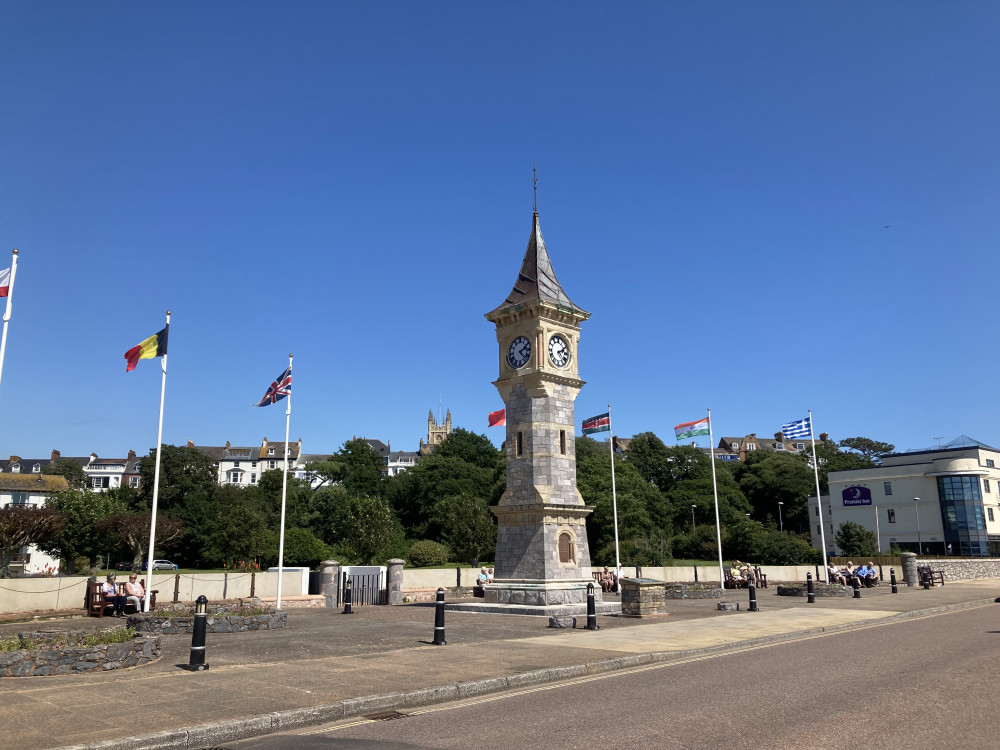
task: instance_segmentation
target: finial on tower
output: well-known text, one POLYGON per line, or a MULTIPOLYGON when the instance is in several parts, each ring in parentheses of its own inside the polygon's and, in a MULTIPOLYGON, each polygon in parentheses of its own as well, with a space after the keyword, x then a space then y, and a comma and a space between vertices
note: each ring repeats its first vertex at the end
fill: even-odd
POLYGON ((533 205, 533 210, 536 215, 537 213, 537 185, 536 168, 533 162, 533 179, 532 177, 533 185, 534 198, 533 205))

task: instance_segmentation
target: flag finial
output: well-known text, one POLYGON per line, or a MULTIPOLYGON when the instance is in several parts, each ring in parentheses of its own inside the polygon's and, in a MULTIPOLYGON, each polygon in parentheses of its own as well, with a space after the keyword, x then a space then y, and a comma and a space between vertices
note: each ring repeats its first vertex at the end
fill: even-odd
POLYGON ((12 254, 15 256, 19 255, 19 250, 15 248, 12 250, 12 254))

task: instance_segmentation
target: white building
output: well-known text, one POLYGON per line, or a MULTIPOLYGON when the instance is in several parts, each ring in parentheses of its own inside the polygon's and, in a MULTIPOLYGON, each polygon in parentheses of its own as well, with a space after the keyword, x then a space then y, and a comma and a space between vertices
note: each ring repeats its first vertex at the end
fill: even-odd
MULTIPOLYGON (((223 446, 198 446, 189 440, 187 445, 209 456, 214 462, 217 474, 216 480, 219 485, 257 486, 260 476, 266 471, 283 468, 284 463, 285 445, 283 440, 279 443, 272 443, 265 437, 260 446, 233 447, 229 441, 223 446)), ((288 443, 290 469, 295 466, 301 451, 301 440, 288 443)))
MULTIPOLYGON (((962 436, 938 448, 891 454, 881 458, 881 466, 865 469, 829 472, 830 495, 822 498, 823 517, 828 522, 824 530, 828 554, 837 554, 835 535, 841 523, 852 520, 878 535, 880 550, 888 551, 892 545, 925 555, 1000 556, 1000 450, 962 436)), ((809 501, 813 547, 820 549, 820 512, 814 496, 809 501)))
MULTIPOLYGON (((39 468, 38 472, 20 473, 20 471, 0 473, 0 508, 11 506, 22 508, 40 508, 44 506, 48 495, 69 489, 69 484, 63 476, 42 475, 39 468)), ((59 567, 59 558, 53 558, 30 545, 16 552, 11 567, 12 575, 34 575, 46 572, 57 572, 59 567)))

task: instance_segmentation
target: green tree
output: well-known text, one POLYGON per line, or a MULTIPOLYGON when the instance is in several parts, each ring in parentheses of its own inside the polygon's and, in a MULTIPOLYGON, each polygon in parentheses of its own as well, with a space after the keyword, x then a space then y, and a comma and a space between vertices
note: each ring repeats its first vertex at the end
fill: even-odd
POLYGON ((76 561, 78 557, 86 558, 88 567, 107 550, 105 537, 97 531, 98 524, 113 514, 124 513, 129 510, 127 503, 116 493, 95 493, 89 490, 70 489, 56 494, 47 499, 45 506, 64 515, 66 522, 61 531, 41 547, 49 554, 62 558, 62 571, 69 575, 76 575, 76 561))
POLYGON ((754 451, 748 454, 746 462, 736 467, 736 477, 740 488, 752 507, 752 518, 761 521, 778 518, 778 501, 783 503, 784 529, 802 533, 809 529, 808 497, 816 492, 814 474, 805 456, 786 452, 754 451))
POLYGON ((457 458, 475 466, 492 470, 496 467, 500 456, 500 452, 485 435, 473 433, 462 428, 455 428, 446 439, 435 448, 434 455, 440 458, 449 457, 457 458))
POLYGON ((396 542, 396 520, 391 507, 384 499, 376 497, 356 496, 347 495, 347 502, 337 508, 337 512, 333 520, 333 529, 337 552, 348 561, 356 561, 362 564, 373 564, 384 560, 392 550, 396 542))
POLYGON ((449 555, 447 548, 443 545, 437 542, 430 540, 422 540, 414 543, 410 548, 407 554, 407 558, 413 567, 429 567, 445 565, 448 561, 449 555))
POLYGON ((306 469, 317 474, 330 484, 341 484, 351 495, 381 496, 384 489, 386 466, 385 461, 366 441, 355 438, 345 442, 342 448, 328 460, 309 464, 306 469))
MULTIPOLYGON (((111 514, 97 524, 98 533, 109 535, 122 546, 130 550, 133 556, 133 569, 140 569, 150 541, 151 517, 149 512, 111 514)), ((167 548, 184 533, 183 524, 179 521, 164 515, 157 515, 155 543, 160 548, 167 548)))
POLYGON ((880 458, 891 453, 896 449, 894 444, 878 441, 865 437, 858 436, 842 439, 839 443, 840 447, 849 449, 857 452, 864 456, 876 464, 880 463, 880 458))
MULTIPOLYGON (((819 474, 821 494, 829 494, 828 474, 832 471, 843 471, 875 467, 876 463, 870 458, 860 453, 849 451, 842 451, 834 441, 825 441, 816 445, 816 454, 819 465, 819 474)), ((814 488, 811 494, 815 494, 814 488)))
MULTIPOLYGON (((641 476, 633 465, 616 457, 615 461, 619 549, 620 560, 627 565, 663 565, 670 556, 672 530, 670 505, 656 486, 641 476)), ((615 521, 611 474, 611 458, 609 449, 586 436, 576 437, 577 486, 586 504, 594 506, 594 511, 587 519, 587 531, 592 563, 598 565, 615 563, 614 527, 615 521)))
POLYGON ((44 548, 57 536, 66 522, 65 516, 50 508, 19 507, 9 504, 0 509, 0 578, 11 578, 10 565, 14 555, 19 553, 23 547, 34 544, 44 548))
POLYGON ((71 488, 82 490, 88 485, 87 476, 78 462, 67 459, 60 459, 55 462, 48 465, 42 468, 41 473, 48 475, 57 475, 62 476, 67 479, 71 488))
MULTIPOLYGON (((216 488, 211 497, 211 504, 206 523, 204 559, 217 565, 232 565, 241 560, 249 561, 266 554, 269 550, 268 532, 272 530, 271 518, 260 496, 234 485, 224 485, 216 488)), ((272 529, 278 530, 275 524, 272 529)))
MULTIPOLYGON (((316 569, 324 559, 328 559, 331 554, 330 548, 307 528, 295 527, 286 528, 284 543, 284 566, 303 566, 316 569)), ((280 539, 277 531, 268 531, 269 543, 269 560, 277 564, 280 539)))
MULTIPOLYGON (((209 497, 216 486, 217 473, 213 460, 206 454, 194 448, 185 446, 181 447, 167 444, 161 446, 161 453, 158 498, 158 511, 168 511, 180 507, 195 500, 209 497)), ((140 462, 140 472, 142 483, 140 497, 146 509, 151 508, 154 488, 154 481, 156 450, 151 448, 149 455, 142 458, 140 462)))
POLYGON ((843 555, 851 557, 872 556, 879 554, 876 534, 856 522, 847 521, 841 523, 835 536, 835 540, 843 555))
POLYGON ((450 551, 453 560, 478 566, 481 559, 491 558, 496 548, 497 528, 484 500, 473 495, 463 494, 445 497, 435 505, 433 514, 437 524, 443 529, 444 542, 450 551))

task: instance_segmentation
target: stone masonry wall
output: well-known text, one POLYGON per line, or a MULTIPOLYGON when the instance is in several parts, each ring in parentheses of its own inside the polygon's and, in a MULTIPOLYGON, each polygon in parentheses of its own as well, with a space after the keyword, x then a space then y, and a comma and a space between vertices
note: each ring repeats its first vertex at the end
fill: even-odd
MULTIPOLYGON (((96 670, 107 671, 141 665, 160 656, 161 636, 139 637, 127 642, 92 646, 64 647, 57 648, 53 646, 0 652, 0 677, 44 676, 49 675, 78 674, 96 670)), ((20 634, 39 638, 41 634, 20 634)))
POLYGON ((1000 577, 1000 559, 948 558, 936 558, 932 559, 917 557, 917 566, 929 566, 934 570, 943 570, 945 582, 952 581, 1000 577))

